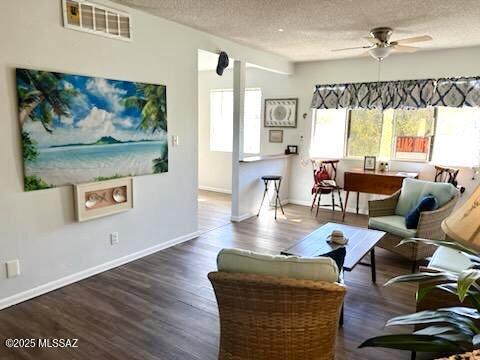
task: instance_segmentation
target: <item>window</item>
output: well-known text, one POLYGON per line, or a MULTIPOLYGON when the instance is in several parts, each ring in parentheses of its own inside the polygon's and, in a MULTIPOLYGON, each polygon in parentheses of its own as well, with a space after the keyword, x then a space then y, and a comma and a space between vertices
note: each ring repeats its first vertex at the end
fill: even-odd
POLYGON ((312 157, 329 158, 342 158, 344 151, 344 139, 346 116, 346 111, 343 109, 330 109, 326 110, 314 110, 312 138, 310 152, 312 157))
POLYGON ((228 90, 223 91, 221 90, 216 90, 210 92, 210 151, 232 151, 233 123, 233 92, 228 90))
MULTIPOLYGON (((233 130, 233 90, 212 90, 210 94, 210 151, 217 151, 232 152, 233 130)), ((244 153, 260 153, 261 109, 262 94, 260 89, 246 89, 245 93, 244 110, 244 153)))
POLYGON ((429 161, 434 130, 435 122, 435 111, 432 107, 427 109, 409 110, 400 110, 390 111, 393 115, 393 151, 392 158, 396 160, 415 161, 429 161))
POLYGON ((442 107, 438 109, 435 139, 435 143, 433 151, 433 162, 446 166, 458 166, 475 167, 480 165, 480 111, 475 108, 450 108, 442 107))
POLYGON ((383 118, 381 111, 371 110, 352 110, 349 115, 349 119, 347 133, 347 149, 346 153, 347 157, 379 156, 380 150, 382 140, 383 118))
POLYGON ((383 159, 388 159, 412 161, 429 161, 431 140, 434 128, 434 109, 404 110, 394 110, 390 109, 385 111, 375 110, 350 110, 349 125, 347 133, 347 157, 376 156, 383 159))
POLYGON ((453 166, 478 166, 480 161, 480 110, 475 108, 449 108, 441 107, 413 110, 352 110, 341 109, 325 110, 314 110, 311 152, 311 157, 336 158, 361 158, 365 156, 377 156, 378 158, 405 161, 420 161, 425 162, 431 160, 437 164, 453 166))

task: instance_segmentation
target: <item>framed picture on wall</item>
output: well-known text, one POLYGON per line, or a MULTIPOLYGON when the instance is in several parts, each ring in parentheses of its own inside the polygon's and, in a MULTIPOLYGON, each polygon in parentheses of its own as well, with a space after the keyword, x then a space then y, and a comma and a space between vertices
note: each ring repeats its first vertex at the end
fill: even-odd
POLYGON ((288 145, 286 150, 285 153, 288 154, 298 154, 298 146, 296 145, 288 145))
POLYGON ((287 99, 265 99, 264 120, 264 127, 286 127, 297 128, 297 110, 298 98, 289 98, 287 99))
POLYGON ((269 142, 272 143, 283 143, 283 130, 269 130, 269 142))
POLYGON ((374 156, 365 156, 364 159, 364 170, 374 171, 376 168, 376 157, 374 156))

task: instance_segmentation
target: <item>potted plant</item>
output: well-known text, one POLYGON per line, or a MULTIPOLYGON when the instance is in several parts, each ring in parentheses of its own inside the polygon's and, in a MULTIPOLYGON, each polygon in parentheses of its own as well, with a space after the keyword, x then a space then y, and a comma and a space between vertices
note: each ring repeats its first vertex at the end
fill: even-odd
POLYGON ((403 240, 399 246, 406 243, 419 242, 447 247, 461 252, 471 260, 472 265, 467 269, 459 273, 447 271, 432 272, 423 272, 399 276, 390 280, 386 285, 404 282, 415 282, 423 285, 417 292, 417 302, 421 301, 428 293, 434 289, 457 296, 460 303, 467 306, 448 307, 422 311, 393 318, 387 322, 386 326, 413 325, 417 327, 414 331, 408 333, 383 335, 369 339, 362 343, 359 347, 380 347, 412 351, 414 355, 417 352, 458 353, 469 351, 480 348, 480 202, 480 185, 472 193, 469 199, 462 204, 455 212, 442 222, 442 229, 447 236, 447 240, 434 240, 415 238, 403 240))
POLYGON ((395 277, 386 283, 386 285, 405 282, 413 282, 426 284, 417 293, 417 302, 421 301, 432 289, 439 289, 447 293, 456 295, 462 304, 467 300, 472 306, 449 307, 423 311, 405 315, 398 316, 389 320, 385 326, 420 325, 424 328, 407 333, 383 335, 366 340, 358 347, 380 347, 419 352, 452 353, 460 353, 480 348, 480 282, 476 283, 480 278, 480 258, 477 251, 452 240, 433 240, 413 238, 404 240, 400 244, 415 242, 422 242, 451 248, 459 251, 468 256, 474 265, 460 273, 446 271, 438 272, 422 272, 395 277))

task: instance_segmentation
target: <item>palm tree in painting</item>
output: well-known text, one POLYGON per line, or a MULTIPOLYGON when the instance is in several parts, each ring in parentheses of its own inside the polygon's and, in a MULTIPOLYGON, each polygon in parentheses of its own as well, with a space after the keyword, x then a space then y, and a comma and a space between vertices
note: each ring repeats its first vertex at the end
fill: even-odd
POLYGON ((168 147, 165 147, 163 153, 160 157, 153 160, 153 172, 156 173, 160 173, 167 172, 168 170, 168 147))
POLYGON ((126 98, 124 101, 125 107, 137 107, 141 112, 141 121, 138 127, 139 128, 145 131, 151 131, 153 134, 161 130, 167 131, 166 86, 148 84, 136 83, 137 91, 137 95, 126 98))
POLYGON ((46 131, 52 133, 53 116, 70 116, 70 108, 72 101, 78 94, 77 90, 65 87, 61 82, 62 78, 62 74, 48 72, 23 69, 17 69, 17 80, 18 100, 20 112, 19 117, 20 124, 23 125, 27 119, 41 122, 46 131))

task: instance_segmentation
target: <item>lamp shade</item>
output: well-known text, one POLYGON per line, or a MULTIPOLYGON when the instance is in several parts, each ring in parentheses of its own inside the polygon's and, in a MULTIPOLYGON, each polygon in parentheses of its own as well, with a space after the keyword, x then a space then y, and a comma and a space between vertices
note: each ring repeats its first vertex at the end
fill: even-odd
POLYGON ((448 237, 472 249, 480 251, 480 185, 473 193, 469 199, 462 205, 458 209, 453 212, 454 213, 442 222, 442 229, 448 237))
POLYGON ((387 57, 389 56, 393 49, 392 47, 388 46, 378 46, 368 50, 368 53, 374 58, 380 61, 381 61, 387 57))

